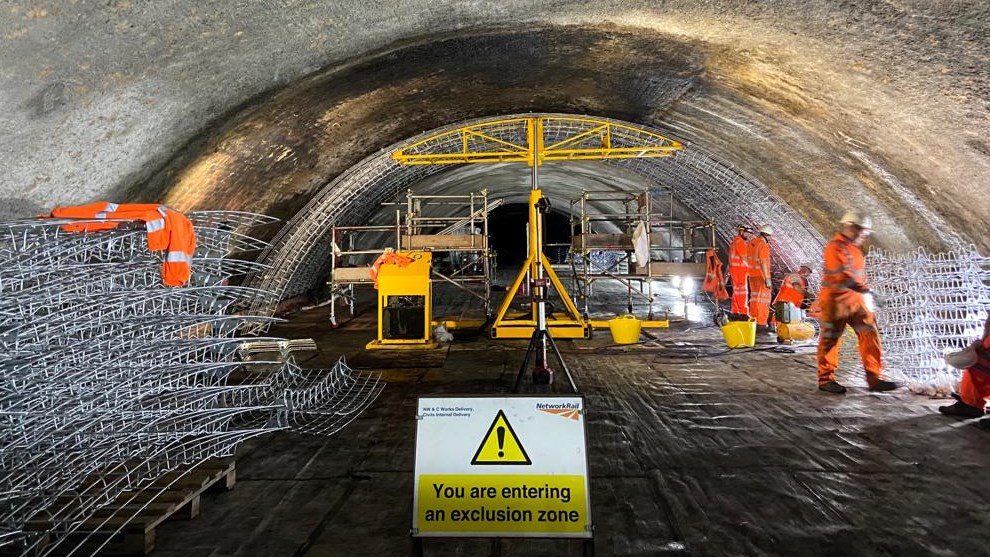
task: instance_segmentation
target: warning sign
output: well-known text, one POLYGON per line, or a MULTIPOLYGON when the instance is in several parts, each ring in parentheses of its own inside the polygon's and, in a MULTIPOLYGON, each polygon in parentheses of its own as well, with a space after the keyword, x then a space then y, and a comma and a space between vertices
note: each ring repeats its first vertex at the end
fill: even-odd
POLYGON ((414 500, 413 532, 415 536, 592 537, 583 401, 581 397, 525 396, 497 398, 470 397, 456 398, 420 398, 418 410, 414 500))
POLYGON ((531 465, 531 461, 525 451, 508 422, 503 411, 499 411, 478 448, 471 463, 472 465, 501 464, 531 465))

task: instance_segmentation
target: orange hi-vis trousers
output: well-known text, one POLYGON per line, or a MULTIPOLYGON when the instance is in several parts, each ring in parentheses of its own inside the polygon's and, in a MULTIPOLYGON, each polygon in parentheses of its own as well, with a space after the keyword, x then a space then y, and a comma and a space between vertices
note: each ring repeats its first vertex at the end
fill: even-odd
POLYGON ((984 373, 971 368, 967 368, 963 373, 958 390, 962 402, 973 407, 983 409, 986 403, 986 399, 990 397, 990 374, 984 373))
POLYGON ((749 315, 748 304, 749 293, 747 284, 748 282, 748 272, 747 268, 734 268, 730 267, 729 271, 733 287, 733 291, 731 299, 731 312, 735 314, 749 315))
POLYGON ((838 359, 842 336, 847 325, 851 326, 857 335, 859 352, 869 382, 879 379, 882 371, 882 348, 873 313, 864 306, 862 295, 846 291, 845 295, 838 298, 828 289, 822 289, 820 299, 822 314, 820 324, 821 329, 818 347, 818 384, 835 380, 835 372, 838 366, 838 359))
POLYGON ((766 286, 764 279, 750 276, 749 281, 750 297, 749 306, 749 315, 755 319, 757 325, 768 325, 771 294, 771 289, 766 286))

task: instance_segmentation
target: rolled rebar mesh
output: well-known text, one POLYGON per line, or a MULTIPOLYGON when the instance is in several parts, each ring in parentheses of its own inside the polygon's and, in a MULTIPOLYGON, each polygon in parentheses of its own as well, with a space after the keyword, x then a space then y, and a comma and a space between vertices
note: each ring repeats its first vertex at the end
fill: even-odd
MULTIPOLYGON (((981 256, 974 246, 961 246, 942 253, 929 253, 922 249, 909 253, 893 254, 875 250, 868 253, 866 266, 873 288, 885 302, 875 310, 883 346, 885 373, 893 379, 906 382, 913 391, 930 395, 947 396, 955 387, 962 372, 945 364, 944 355, 962 349, 982 336, 990 305, 990 257, 981 256)), ((847 331, 840 353, 839 380, 855 383, 865 382, 854 335, 847 331)))
MULTIPOLYGON (((207 459, 232 455, 238 442, 282 428, 323 435, 335 433, 371 403, 382 388, 378 375, 352 372, 342 360, 329 370, 304 370, 294 363, 293 350, 299 345, 280 338, 244 337, 244 332, 278 320, 245 312, 250 305, 277 300, 275 294, 259 289, 228 285, 229 278, 265 269, 262 264, 233 257, 268 245, 246 234, 251 227, 272 222, 269 217, 237 212, 193 212, 189 214, 198 238, 190 285, 176 289, 161 285, 161 253, 149 252, 143 226, 125 221, 110 231, 70 232, 61 225, 79 222, 41 218, 0 224, 0 440, 0 548, 6 554, 71 553, 78 540, 68 536, 86 524, 89 531, 96 512, 115 503, 124 492, 158 486, 163 478, 178 478, 207 459), (265 359, 252 359, 260 345, 283 346, 265 359)), ((104 521, 134 518, 112 510, 104 521)))

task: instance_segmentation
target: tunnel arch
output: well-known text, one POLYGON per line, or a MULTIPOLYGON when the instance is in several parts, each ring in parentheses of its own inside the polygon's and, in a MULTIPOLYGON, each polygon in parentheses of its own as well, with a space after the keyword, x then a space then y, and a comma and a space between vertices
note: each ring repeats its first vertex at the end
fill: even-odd
MULTIPOLYGON (((396 150, 457 128, 486 122, 490 118, 478 118, 452 124, 420 134, 382 150, 347 170, 320 190, 283 228, 259 258, 268 270, 248 278, 248 285, 274 292, 282 299, 304 293, 316 286, 328 270, 331 251, 329 232, 333 224, 350 224, 368 220, 381 203, 395 198, 399 193, 426 179, 451 170, 452 165, 402 166, 390 156, 396 150)), ((734 235, 736 223, 772 224, 778 232, 772 245, 772 266, 777 272, 789 270, 804 261, 817 261, 824 239, 802 216, 761 183, 711 154, 700 143, 683 140, 687 147, 674 157, 608 160, 593 163, 601 172, 619 172, 635 176, 644 183, 665 185, 672 188, 676 199, 699 216, 716 218, 716 232, 723 243, 734 235)), ((605 118, 595 118, 600 121, 639 127, 666 137, 674 135, 663 129, 605 118)), ((522 188, 511 193, 492 191, 491 196, 517 202, 527 191, 522 188)), ((541 185, 549 198, 567 199, 566 188, 541 185)), ((254 310, 272 312, 275 308, 258 306, 254 310)), ((525 112, 507 118, 536 116, 525 112)), ((553 113, 554 118, 572 116, 553 113)), ((486 168, 498 165, 472 165, 486 168)))

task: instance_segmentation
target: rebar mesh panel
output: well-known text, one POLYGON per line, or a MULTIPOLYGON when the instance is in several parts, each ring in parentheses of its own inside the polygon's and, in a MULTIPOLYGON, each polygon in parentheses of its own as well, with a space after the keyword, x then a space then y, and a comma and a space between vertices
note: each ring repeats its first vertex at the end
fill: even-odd
MULTIPOLYGON (((919 393, 945 395, 953 390, 962 373, 944 362, 944 355, 961 349, 981 337, 990 307, 990 258, 981 256, 973 246, 963 246, 944 253, 932 254, 922 249, 904 254, 894 254, 873 250, 867 255, 867 269, 874 289, 884 300, 884 305, 875 309, 884 350, 884 372, 894 379, 906 382, 911 389, 919 393)), ((856 347, 855 335, 847 334, 840 352, 840 380, 856 383, 865 383, 862 365, 856 347)))
POLYGON ((351 371, 342 360, 330 370, 302 370, 294 362, 294 344, 282 338, 242 337, 244 331, 268 327, 276 319, 244 312, 250 305, 271 303, 278 298, 266 290, 225 285, 230 277, 267 269, 264 265, 230 257, 230 253, 267 246, 245 234, 248 227, 272 222, 271 218, 245 213, 211 212, 190 214, 202 243, 194 258, 192 283, 180 289, 162 286, 160 253, 148 252, 145 232, 136 224, 124 223, 112 230, 71 233, 61 225, 79 222, 45 219, 0 223, 0 486, 0 550, 6 554, 66 553, 66 536, 123 493, 182 476, 189 467, 215 457, 232 455, 238 442, 281 428, 326 435, 336 432, 373 401, 381 389, 378 375, 351 371), (285 346, 266 359, 257 359, 249 346, 285 346), (26 531, 24 526, 33 519, 45 526, 26 531))

